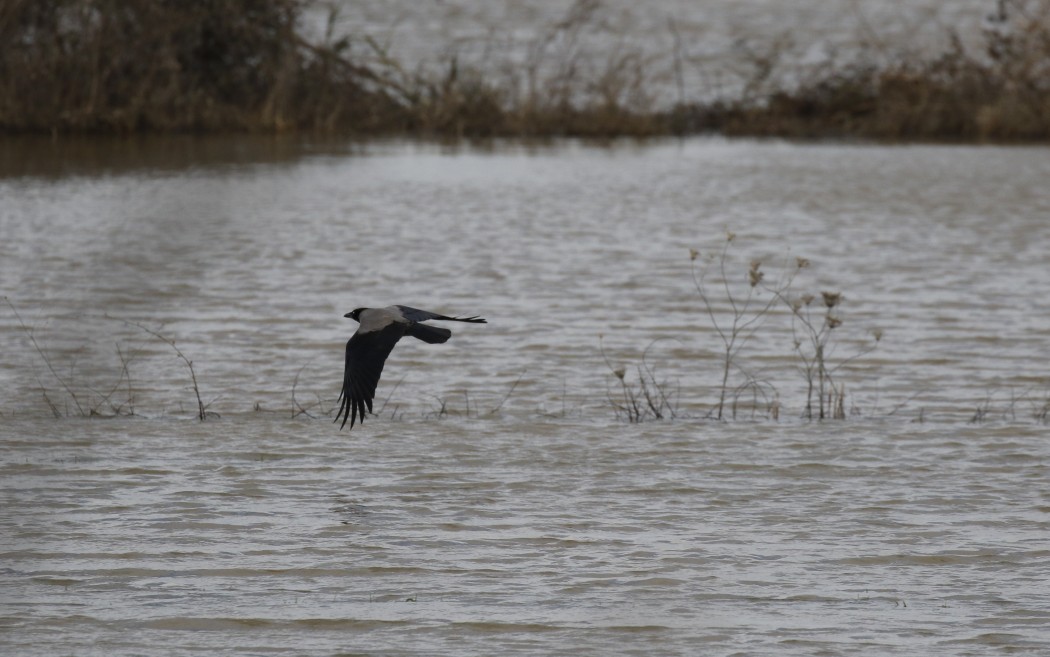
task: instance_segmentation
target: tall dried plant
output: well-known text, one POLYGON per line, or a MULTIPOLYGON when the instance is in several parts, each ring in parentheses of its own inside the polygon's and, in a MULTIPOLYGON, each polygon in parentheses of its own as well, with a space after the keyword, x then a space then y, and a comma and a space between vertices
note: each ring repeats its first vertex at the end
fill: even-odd
POLYGON ((779 296, 785 294, 803 266, 800 259, 798 267, 785 273, 771 285, 766 284, 766 277, 760 260, 750 260, 745 278, 734 278, 728 270, 730 248, 737 236, 728 230, 720 249, 702 259, 700 251, 690 249, 691 271, 694 285, 713 328, 721 343, 721 363, 718 401, 712 413, 716 419, 724 419, 728 396, 733 388, 730 381, 733 370, 741 370, 745 379, 744 387, 757 385, 758 381, 737 363, 741 352, 770 317, 779 296), (713 282, 710 277, 712 269, 718 274, 713 282), (761 292, 772 292, 766 298, 762 298, 761 292))

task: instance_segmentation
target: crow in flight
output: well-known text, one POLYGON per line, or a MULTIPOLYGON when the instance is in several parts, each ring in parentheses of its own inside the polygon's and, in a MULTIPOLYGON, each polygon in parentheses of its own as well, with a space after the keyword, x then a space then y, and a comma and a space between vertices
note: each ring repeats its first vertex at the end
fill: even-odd
POLYGON ((340 405, 335 421, 342 419, 341 430, 349 418, 352 430, 356 420, 363 422, 366 410, 371 414, 376 388, 386 360, 397 343, 405 334, 431 344, 446 342, 452 334, 450 330, 420 323, 429 320, 456 321, 474 323, 488 323, 485 319, 477 317, 452 317, 400 305, 383 308, 358 308, 343 316, 360 322, 358 329, 347 343, 343 384, 339 399, 340 405))

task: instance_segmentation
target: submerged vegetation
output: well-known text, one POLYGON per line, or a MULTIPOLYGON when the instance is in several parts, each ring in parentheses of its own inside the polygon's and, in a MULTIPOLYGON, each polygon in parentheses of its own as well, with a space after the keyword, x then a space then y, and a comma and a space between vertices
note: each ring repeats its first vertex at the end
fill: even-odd
MULTIPOLYGON (((872 330, 872 341, 857 345, 852 355, 839 355, 844 297, 839 291, 795 292, 794 288, 798 275, 810 267, 810 260, 800 257, 783 266, 775 279, 767 278, 761 259, 748 260, 747 269, 735 269, 731 249, 737 236, 728 230, 721 245, 707 253, 689 249, 692 277, 706 320, 700 330, 714 335, 718 353, 717 382, 711 387, 715 397, 704 417, 717 420, 766 418, 779 421, 782 409, 780 386, 769 374, 751 367, 744 356, 745 348, 762 337, 792 351, 797 361, 796 370, 804 380, 805 402, 798 414, 804 420, 847 419, 846 388, 838 375, 849 364, 875 350, 883 337, 880 329, 872 330)), ((636 386, 627 375, 628 367, 614 365, 600 344, 601 355, 609 371, 619 380, 619 390, 606 396, 616 415, 632 422, 676 417, 680 390, 654 374, 655 368, 647 361, 648 347, 642 357, 636 386)))
POLYGON ((578 0, 563 18, 527 43, 523 60, 491 70, 451 54, 445 62, 423 67, 397 61, 376 40, 336 35, 334 10, 322 38, 304 38, 304 15, 313 5, 303 0, 11 0, 0 5, 0 128, 6 133, 267 132, 308 131, 365 135, 385 134, 479 138, 503 136, 639 136, 717 132, 734 135, 959 140, 1050 140, 1050 0, 998 0, 977 47, 952 34, 948 51, 928 58, 862 51, 845 63, 817 66, 790 81, 771 73, 784 55, 771 40, 750 59, 741 89, 728 95, 686 88, 681 37, 670 20, 675 45, 665 58, 671 71, 661 70, 645 52, 624 42, 600 62, 582 56, 578 44, 589 32, 603 29, 599 0, 578 0), (679 93, 670 103, 656 89, 670 77, 679 93))
MULTIPOLYGON (((882 331, 872 330, 869 341, 842 334, 844 297, 840 292, 800 293, 794 287, 797 275, 810 265, 804 258, 784 267, 778 280, 768 283, 758 260, 737 269, 728 246, 735 236, 729 233, 725 242, 706 256, 691 250, 693 263, 705 258, 712 275, 693 269, 703 313, 707 320, 696 327, 700 343, 721 345, 719 367, 708 368, 703 354, 675 338, 672 358, 653 356, 660 339, 649 342, 634 365, 621 349, 616 355, 608 354, 600 336, 594 367, 606 367, 603 398, 596 390, 586 390, 570 404, 564 391, 559 412, 536 408, 537 416, 554 419, 583 414, 581 403, 628 423, 686 420, 747 421, 760 420, 776 422, 789 417, 807 421, 903 416, 900 410, 914 400, 918 392, 886 412, 847 404, 848 365, 856 364, 870 375, 873 366, 860 360, 880 345, 882 331), (768 368, 771 347, 793 355, 797 363, 768 368), (708 385, 683 385, 676 375, 695 368, 708 385), (759 354, 749 355, 744 347, 760 340, 767 342, 759 354), (781 395, 789 387, 801 393, 781 395), (663 371, 657 362, 674 365, 663 371)), ((36 384, 29 389, 52 417, 115 418, 172 412, 204 421, 221 416, 210 408, 225 394, 203 397, 204 385, 193 362, 163 328, 105 315, 94 317, 106 327, 115 352, 93 353, 83 347, 52 349, 24 319, 12 301, 4 296, 3 301, 25 338, 36 384)), ((499 417, 526 377, 524 371, 504 389, 454 390, 447 396, 428 395, 420 413, 420 400, 405 400, 412 413, 396 401, 404 378, 391 383, 377 403, 375 415, 395 422, 411 417, 438 420, 450 417, 477 419, 499 417)), ((972 403, 961 400, 954 413, 959 420, 975 424, 992 421, 1050 423, 1050 387, 1045 383, 1020 390, 995 389, 972 403)), ((300 388, 308 363, 298 368, 289 382, 290 407, 266 408, 259 402, 241 404, 257 413, 269 412, 294 419, 325 420, 338 410, 333 378, 320 372, 305 395, 300 388)), ((912 422, 926 422, 926 408, 920 407, 910 414, 912 422)))
MULTIPOLYGON (((115 350, 119 363, 115 378, 101 384, 95 385, 75 381, 75 360, 69 365, 67 374, 59 370, 53 359, 35 338, 33 329, 27 325, 11 300, 4 296, 4 304, 9 308, 17 323, 31 345, 33 351, 46 368, 50 380, 62 390, 62 396, 53 398, 44 380, 36 377, 43 400, 54 417, 74 416, 89 417, 136 416, 137 389, 141 386, 134 384, 131 365, 146 352, 145 340, 126 340, 123 346, 119 340, 115 340, 115 350)), ((188 370, 196 403, 196 415, 202 421, 219 415, 208 409, 214 401, 204 403, 194 364, 177 345, 175 340, 138 322, 127 320, 114 320, 106 315, 107 320, 118 322, 126 327, 133 328, 168 345, 188 370)))

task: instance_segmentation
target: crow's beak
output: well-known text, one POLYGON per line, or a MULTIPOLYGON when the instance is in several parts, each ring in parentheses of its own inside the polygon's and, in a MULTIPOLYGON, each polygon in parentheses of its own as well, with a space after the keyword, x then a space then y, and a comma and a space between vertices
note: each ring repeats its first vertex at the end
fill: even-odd
POLYGON ((347 318, 352 318, 352 312, 351 313, 347 313, 342 317, 347 318))

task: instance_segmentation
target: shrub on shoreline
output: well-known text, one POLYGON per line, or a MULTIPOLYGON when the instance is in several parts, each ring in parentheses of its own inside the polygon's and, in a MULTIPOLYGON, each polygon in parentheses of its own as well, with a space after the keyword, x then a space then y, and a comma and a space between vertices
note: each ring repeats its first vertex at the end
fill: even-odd
POLYGON ((10 0, 0 11, 0 127, 9 132, 84 132, 117 133, 183 131, 271 131, 355 124, 367 129, 379 113, 394 114, 398 108, 380 92, 366 90, 371 72, 357 67, 330 48, 315 47, 302 40, 295 29, 303 6, 300 0, 182 0, 173 3, 150 0, 10 0))
POLYGON ((932 59, 875 64, 854 63, 815 72, 792 86, 766 78, 767 67, 740 97, 659 107, 651 88, 656 75, 649 59, 626 47, 602 64, 584 61, 573 44, 586 26, 596 24, 602 8, 598 0, 581 0, 529 48, 530 55, 520 68, 497 74, 462 65, 453 55, 438 73, 411 73, 383 53, 367 66, 346 38, 310 44, 299 32, 306 0, 11 0, 0 6, 0 132, 15 133, 263 132, 316 131, 331 133, 466 138, 580 136, 587 137, 648 136, 701 133, 802 138, 858 138, 883 140, 1050 141, 1050 0, 1004 0, 985 33, 982 51, 971 52, 956 38, 948 51, 932 59))

